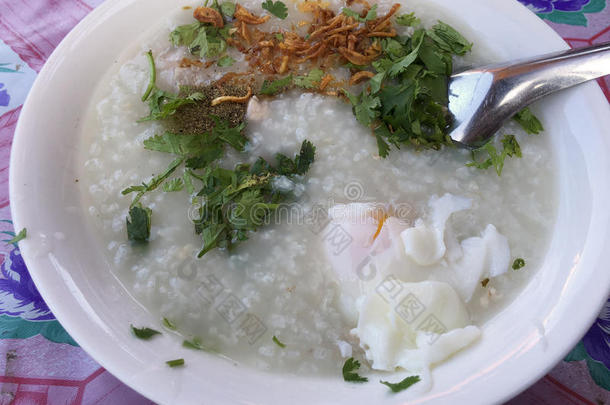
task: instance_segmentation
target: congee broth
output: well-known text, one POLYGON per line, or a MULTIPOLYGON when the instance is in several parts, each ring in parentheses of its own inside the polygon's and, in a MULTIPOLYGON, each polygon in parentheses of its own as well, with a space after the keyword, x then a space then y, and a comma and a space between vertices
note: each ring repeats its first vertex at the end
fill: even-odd
POLYGON ((181 8, 131 46, 101 81, 85 124, 81 184, 87 212, 114 273, 143 305, 160 320, 158 325, 141 325, 134 319, 132 325, 181 334, 187 347, 221 355, 245 365, 275 372, 340 376, 349 382, 361 382, 371 370, 389 372, 400 370, 424 378, 430 368, 485 338, 485 323, 517 297, 542 262, 555 218, 556 184, 552 147, 531 108, 508 123, 488 146, 473 152, 452 146, 446 134, 452 120, 446 108, 446 80, 452 69, 494 61, 493 46, 422 0, 407 2, 282 2, 246 0, 181 8))

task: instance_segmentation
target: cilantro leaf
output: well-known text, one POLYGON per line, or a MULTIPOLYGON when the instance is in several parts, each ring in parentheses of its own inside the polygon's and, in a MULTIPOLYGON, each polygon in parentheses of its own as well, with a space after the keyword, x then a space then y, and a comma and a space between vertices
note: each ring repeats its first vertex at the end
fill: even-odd
POLYGON ((217 248, 231 248, 247 239, 249 234, 265 224, 265 219, 291 196, 273 188, 273 180, 279 176, 292 177, 306 173, 314 159, 315 147, 308 141, 304 141, 299 152, 293 159, 281 154, 276 154, 277 166, 274 167, 260 157, 255 164, 239 164, 232 170, 216 167, 208 167, 200 179, 204 185, 197 195, 206 200, 200 211, 200 219, 195 222, 195 231, 202 236, 203 246, 197 257, 201 257, 211 250, 217 248))
POLYGON ((417 59, 421 45, 425 37, 425 32, 422 30, 417 30, 414 34, 411 40, 416 45, 412 48, 411 52, 398 60, 392 65, 388 72, 391 77, 395 77, 402 73, 417 59))
POLYGON ((513 135, 505 135, 501 142, 503 146, 503 149, 500 153, 490 141, 482 147, 474 151, 473 152, 473 161, 468 163, 467 166, 482 169, 486 169, 492 166, 495 168, 498 176, 502 176, 501 175, 506 157, 522 157, 520 146, 513 135), (489 157, 483 161, 478 161, 474 158, 478 152, 486 152, 489 157))
POLYGON ((324 75, 324 73, 321 69, 317 69, 317 68, 310 71, 307 75, 294 77, 293 83, 297 86, 302 88, 311 89, 317 87, 324 75))
POLYGON ((187 46, 193 42, 196 38, 200 29, 201 29, 202 25, 200 22, 194 22, 190 24, 178 26, 175 30, 170 33, 170 41, 173 45, 178 46, 184 45, 187 46))
POLYGON ((15 244, 26 238, 27 234, 27 230, 28 229, 24 228, 11 239, 5 242, 8 244, 15 244))
POLYGON ((377 4, 374 4, 367 12, 367 13, 364 18, 360 16, 360 13, 345 7, 342 9, 342 13, 347 16, 355 19, 359 22, 365 22, 373 20, 378 17, 377 16, 377 4))
POLYGON ((131 205, 132 207, 136 205, 144 194, 151 191, 155 190, 157 188, 184 162, 184 158, 178 158, 173 161, 165 171, 159 175, 152 178, 148 183, 144 183, 140 186, 131 186, 121 192, 124 196, 133 192, 138 192, 131 205))
POLYGON ((543 126, 539 119, 534 115, 528 107, 526 107, 514 116, 513 119, 519 123, 528 134, 538 134, 544 130, 543 126))
POLYGON ((174 178, 162 184, 162 190, 165 192, 176 192, 180 191, 184 188, 184 184, 182 178, 174 178))
POLYGON ((303 175, 308 171, 315 158, 315 154, 316 148, 310 141, 306 140, 302 143, 299 155, 295 159, 295 174, 303 175))
POLYGON ((186 98, 182 98, 172 93, 161 90, 156 85, 156 68, 154 59, 150 49, 146 54, 149 63, 150 73, 149 85, 142 97, 142 102, 148 102, 150 112, 148 116, 141 118, 138 122, 157 120, 161 120, 167 118, 175 113, 178 109, 184 105, 193 103, 201 97, 199 93, 193 94, 186 98))
POLYGON ((227 17, 233 17, 236 7, 236 3, 226 1, 220 4, 220 9, 222 14, 227 17))
POLYGON ((369 80, 371 94, 374 94, 380 91, 383 82, 386 76, 386 72, 382 72, 378 73, 369 80))
POLYGON ((130 325, 133 333, 137 338, 144 340, 148 340, 152 338, 153 336, 162 334, 158 331, 147 327, 143 328, 137 328, 132 325, 130 325))
POLYGON ((194 187, 192 178, 193 176, 190 170, 185 170, 183 174, 183 181, 186 189, 189 195, 193 194, 195 190, 194 187))
POLYGON ((180 26, 170 33, 170 40, 174 46, 186 46, 192 54, 204 58, 212 58, 220 54, 226 50, 227 46, 226 42, 223 38, 223 30, 207 24, 196 21, 190 24, 180 26))
POLYGON ((385 385, 389 387, 393 393, 397 393, 402 391, 422 380, 419 376, 410 376, 397 383, 392 383, 385 381, 380 381, 380 383, 385 385))
POLYGON ((224 56, 220 58, 217 62, 217 65, 220 67, 225 67, 232 66, 235 62, 235 61, 232 57, 228 55, 224 55, 224 56))
POLYGON ((282 348, 284 348, 287 346, 284 343, 280 342, 278 338, 275 336, 273 336, 272 341, 277 345, 282 348))
POLYGON ((146 242, 150 236, 151 218, 152 211, 148 208, 143 208, 140 203, 130 207, 129 216, 126 220, 128 239, 133 241, 146 242))
POLYGON ((282 1, 278 0, 278 1, 267 0, 262 3, 262 8, 268 11, 273 15, 282 20, 286 18, 288 14, 288 10, 286 6, 282 1))
POLYGON ((382 124, 373 131, 375 135, 378 147, 378 152, 380 157, 385 158, 389 155, 390 146, 389 145, 384 138, 389 138, 391 134, 390 134, 389 130, 385 124, 382 124))
POLYGON ((276 40, 281 41, 285 40, 284 39, 284 35, 281 33, 276 33, 275 36, 276 40))
POLYGON ((216 138, 231 146, 238 151, 243 151, 248 140, 243 135, 246 124, 242 122, 241 124, 235 127, 230 127, 228 122, 215 116, 211 116, 215 123, 215 127, 213 128, 212 133, 209 137, 213 139, 216 138))
POLYGON ((178 359, 166 361, 166 363, 168 366, 173 368, 174 367, 184 366, 185 362, 183 358, 179 358, 181 359, 178 359))
POLYGON ((353 106, 353 110, 357 120, 363 125, 369 127, 373 121, 380 113, 376 110, 382 105, 379 97, 373 95, 364 90, 359 96, 355 96, 348 92, 344 91, 353 106))
MULTIPOLYGON (((407 49, 400 41, 393 38, 383 38, 381 41, 381 46, 384 53, 392 58, 398 58, 403 57, 406 53, 407 49)), ((391 64, 394 62, 387 62, 382 60, 377 63, 383 63, 383 64, 387 63, 391 64)), ((381 69, 386 71, 386 68, 381 69)))
POLYGON ((396 20, 397 24, 404 26, 410 27, 414 27, 415 26, 420 25, 421 21, 420 19, 416 17, 414 12, 407 14, 403 14, 396 17, 396 20))
POLYGON ((521 258, 516 258, 518 259, 515 259, 512 265, 512 269, 514 270, 518 270, 524 267, 526 263, 525 264, 525 260, 521 258))
POLYGON ((200 152, 202 147, 202 141, 201 136, 196 135, 180 134, 170 132, 166 132, 162 135, 155 135, 143 141, 145 149, 182 156, 188 156, 200 152))
POLYGON ((260 93, 266 95, 274 95, 284 90, 291 85, 293 79, 291 74, 283 78, 270 81, 266 80, 263 83, 260 93))
POLYGON ((355 372, 359 369, 361 365, 360 362, 351 357, 351 358, 347 359, 343 367, 342 372, 344 381, 349 382, 367 382, 369 378, 362 377, 355 372))
POLYGON ((520 146, 517 141, 514 135, 505 135, 501 142, 503 146, 503 153, 510 157, 517 156, 515 157, 521 158, 522 154, 520 146))
POLYGON ((471 43, 457 31, 452 27, 440 21, 428 31, 428 36, 434 40, 438 44, 440 48, 446 51, 451 52, 457 55, 464 55, 471 50, 473 44, 471 43))

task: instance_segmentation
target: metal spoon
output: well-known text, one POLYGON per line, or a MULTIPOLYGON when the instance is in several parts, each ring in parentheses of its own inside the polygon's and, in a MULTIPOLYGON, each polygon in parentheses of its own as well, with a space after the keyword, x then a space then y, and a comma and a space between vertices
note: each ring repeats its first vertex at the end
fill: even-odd
POLYGON ((492 65, 466 71, 453 75, 450 80, 449 89, 449 109, 455 118, 454 126, 450 134, 451 138, 460 145, 470 148, 481 147, 500 129, 504 122, 512 117, 522 109, 537 100, 554 92, 610 74, 610 43, 604 43, 596 46, 560 52, 514 63, 492 65))

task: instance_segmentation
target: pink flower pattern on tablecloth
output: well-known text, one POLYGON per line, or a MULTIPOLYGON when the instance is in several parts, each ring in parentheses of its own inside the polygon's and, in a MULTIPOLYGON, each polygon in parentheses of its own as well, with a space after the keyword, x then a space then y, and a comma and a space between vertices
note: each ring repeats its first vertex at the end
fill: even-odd
MULTIPOLYGON (((17 247, 1 245, 0 253, 0 346, 4 355, 0 359, 0 405, 7 403, 20 404, 146 404, 150 403, 101 368, 61 330, 33 285, 21 260, 17 247), (9 329, 26 325, 27 331, 9 329), (12 334, 18 337, 20 332, 28 338, 10 338, 12 334), (11 319, 11 327, 7 327, 7 319, 11 319)), ((11 79, 6 75, 18 73, 18 66, 10 66, 2 60, 3 52, 10 52, 38 73, 50 54, 65 35, 102 0, 0 0, 0 107, 8 107, 11 100, 11 79)), ((572 363, 562 363, 546 377, 511 402, 513 404, 559 404, 563 403, 592 404, 596 401, 610 401, 610 393, 598 387, 590 377, 586 362, 579 360, 588 356, 603 366, 608 361, 607 352, 610 342, 606 307, 588 335, 571 356, 572 363)), ((605 7, 605 0, 519 0, 548 20, 572 46, 583 46, 610 40, 610 13, 605 7), (585 30, 560 24, 556 22, 585 26, 590 19, 590 28, 585 30), (558 13, 573 12, 575 17, 558 13)), ((8 189, 8 174, 9 154, 14 130, 22 107, 18 106, 0 116, 0 233, 11 234, 8 189)), ((609 78, 598 81, 610 101, 609 78)), ((609 378, 608 369, 605 378, 609 378)))

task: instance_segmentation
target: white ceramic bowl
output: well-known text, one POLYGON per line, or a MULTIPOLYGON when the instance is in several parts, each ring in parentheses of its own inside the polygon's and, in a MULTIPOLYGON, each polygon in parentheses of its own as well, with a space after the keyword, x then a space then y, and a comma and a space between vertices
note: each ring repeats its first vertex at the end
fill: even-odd
MULTIPOLYGON (((166 404, 272 404, 400 403, 412 398, 413 403, 492 403, 506 400, 540 378, 569 351, 588 328, 609 292, 610 280, 606 253, 610 253, 610 138, 610 109, 596 84, 585 85, 545 100, 542 106, 543 119, 559 161, 560 202, 554 236, 543 266, 519 297, 509 307, 485 326, 483 341, 433 370, 434 385, 431 391, 414 399, 409 391, 391 396, 381 384, 352 385, 337 379, 308 378, 266 373, 235 365, 215 357, 182 349, 177 337, 165 336, 145 343, 131 337, 128 324, 158 325, 154 318, 132 298, 111 273, 110 264, 105 261, 84 213, 75 179, 81 119, 99 79, 109 68, 117 56, 149 26, 183 3, 169 0, 107 0, 68 35, 43 68, 24 106, 13 143, 10 172, 10 198, 15 228, 28 228, 28 238, 19 244, 33 279, 50 308, 74 339, 95 359, 125 383, 155 401, 166 404), (181 369, 166 368, 165 359, 186 357, 188 365, 181 369)), ((442 8, 449 21, 473 39, 495 44, 506 60, 567 48, 565 44, 551 29, 514 0, 429 0, 430 7, 442 8)))

